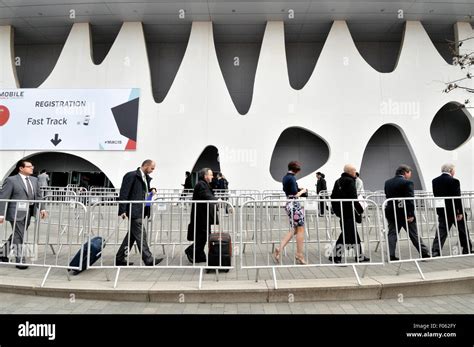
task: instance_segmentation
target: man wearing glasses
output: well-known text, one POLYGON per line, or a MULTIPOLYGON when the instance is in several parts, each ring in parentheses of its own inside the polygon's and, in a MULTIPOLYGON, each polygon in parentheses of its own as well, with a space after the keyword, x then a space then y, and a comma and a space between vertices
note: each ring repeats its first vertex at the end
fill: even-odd
MULTIPOLYGON (((38 204, 33 200, 41 200, 41 194, 37 178, 32 176, 34 167, 31 162, 25 160, 21 160, 16 164, 17 175, 6 178, 0 191, 0 225, 6 220, 10 222, 14 231, 7 241, 0 250, 0 262, 10 262, 8 257, 12 249, 18 264, 25 263, 25 254, 22 254, 22 248, 24 241, 24 232, 28 229, 31 218, 38 209, 38 204), (3 200, 25 200, 20 202, 9 202, 3 200)), ((47 216, 46 211, 40 208, 40 215, 42 219, 47 216)), ((28 266, 21 265, 17 265, 17 269, 26 269, 28 266)))

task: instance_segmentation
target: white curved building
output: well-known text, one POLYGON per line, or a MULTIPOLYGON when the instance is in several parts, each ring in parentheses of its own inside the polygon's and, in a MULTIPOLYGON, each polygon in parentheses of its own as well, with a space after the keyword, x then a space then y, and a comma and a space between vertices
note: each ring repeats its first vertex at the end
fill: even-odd
MULTIPOLYGON (((365 46, 371 55, 377 55, 377 45, 357 45, 351 35, 351 12, 337 7, 338 17, 346 20, 325 18, 324 23, 331 23, 327 37, 319 41, 322 49, 309 58, 316 62, 306 83, 298 90, 292 87, 289 73, 288 28, 293 25, 290 19, 280 19, 272 11, 267 17, 255 72, 253 89, 231 96, 230 90, 238 90, 242 80, 227 78, 222 73, 232 67, 245 69, 245 56, 232 55, 233 50, 222 45, 222 51, 227 60, 219 60, 213 31, 223 20, 203 20, 197 15, 186 20, 191 29, 185 48, 182 60, 171 64, 179 66, 170 86, 165 92, 153 81, 154 73, 150 67, 169 64, 169 56, 178 56, 176 44, 168 57, 165 49, 154 55, 144 33, 146 26, 146 5, 136 7, 144 13, 144 21, 124 21, 104 60, 95 65, 91 29, 95 20, 75 20, 51 72, 37 87, 43 89, 101 89, 140 88, 137 146, 135 151, 62 151, 58 145, 57 151, 74 155, 87 160, 101 170, 115 186, 119 186, 124 173, 134 169, 145 159, 150 158, 157 161, 154 185, 160 188, 179 188, 184 179, 184 172, 208 163, 209 157, 195 165, 206 147, 213 146, 218 149, 220 169, 227 177, 233 189, 280 189, 279 177, 284 176, 287 162, 292 159, 302 161, 305 169, 299 186, 313 188, 315 183, 314 171, 325 172, 329 187, 339 175, 344 164, 350 162, 359 167, 367 189, 382 189, 384 180, 390 177, 399 163, 408 163, 415 167, 417 188, 431 190, 431 179, 440 173, 441 164, 452 161, 457 167, 457 177, 462 181, 462 190, 474 190, 474 175, 473 119, 467 108, 455 108, 469 98, 469 93, 460 89, 444 94, 445 83, 463 78, 467 71, 448 63, 440 54, 425 28, 423 20, 416 20, 416 14, 406 12, 404 19, 394 18, 404 29, 395 66, 392 72, 378 72, 361 54, 365 46), (250 93, 251 102, 247 112, 238 97, 250 93), (435 115, 447 104, 455 107, 440 113, 434 123, 435 115)), ((28 58, 39 44, 29 43, 16 46, 15 22, 8 24, 3 18, 0 28, 0 89, 16 89, 25 87, 19 81, 16 48, 20 49, 28 58)), ((18 159, 33 156, 45 151, 0 150, 0 180, 9 174, 18 159)), ((456 37, 460 40, 474 36, 471 24, 451 16, 456 37)), ((68 161, 59 163, 52 157, 36 168, 51 171, 67 171, 68 161)), ((396 16, 399 3, 391 3, 383 16, 375 20, 367 13, 367 21, 382 26, 388 12, 396 16)), ((321 22, 308 11, 302 26, 321 22)), ((474 40, 469 40, 461 48, 465 51, 474 51, 474 40)), ((385 59, 382 53, 377 59, 383 66, 385 59)), ((234 0, 229 7, 236 6, 245 5, 234 0)), ((376 6, 362 0, 360 6, 376 6)), ((12 21, 22 16, 13 12, 12 21)), ((299 62, 293 51, 292 62, 299 62)), ((371 31, 367 23, 367 41, 371 31)), ((291 2, 286 2, 284 10, 291 6, 291 2)), ((163 26, 174 28, 175 22, 163 26)), ((471 79, 465 85, 473 87, 471 79)), ((172 38, 174 29, 169 29, 172 38)))

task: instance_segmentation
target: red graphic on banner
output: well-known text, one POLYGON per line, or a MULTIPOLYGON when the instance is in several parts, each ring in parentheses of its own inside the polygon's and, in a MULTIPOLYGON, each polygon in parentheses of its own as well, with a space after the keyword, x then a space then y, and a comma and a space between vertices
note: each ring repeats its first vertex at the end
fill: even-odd
POLYGON ((6 124, 9 119, 10 114, 9 110, 6 106, 0 105, 0 126, 2 126, 6 124))
POLYGON ((135 150, 136 148, 136 141, 134 141, 130 139, 129 139, 127 144, 125 148, 127 150, 135 150))

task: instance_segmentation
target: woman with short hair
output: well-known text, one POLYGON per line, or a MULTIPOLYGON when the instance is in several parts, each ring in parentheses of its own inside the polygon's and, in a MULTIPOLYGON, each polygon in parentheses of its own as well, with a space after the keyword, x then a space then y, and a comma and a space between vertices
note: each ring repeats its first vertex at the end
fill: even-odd
POLYGON ((281 259, 281 253, 295 234, 297 248, 295 256, 295 262, 298 264, 306 264, 304 257, 304 226, 305 222, 304 215, 304 209, 297 199, 307 192, 306 188, 299 189, 296 180, 295 175, 301 171, 301 164, 297 161, 293 161, 288 164, 288 173, 282 178, 283 190, 286 195, 287 199, 291 199, 293 201, 288 201, 285 208, 289 217, 290 228, 294 229, 288 232, 281 241, 280 246, 276 248, 273 254, 274 260, 279 263, 281 259))

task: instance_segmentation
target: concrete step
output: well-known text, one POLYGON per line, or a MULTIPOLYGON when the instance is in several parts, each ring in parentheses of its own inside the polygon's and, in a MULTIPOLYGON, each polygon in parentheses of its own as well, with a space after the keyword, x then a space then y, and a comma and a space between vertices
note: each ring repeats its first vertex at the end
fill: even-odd
POLYGON ((42 288, 38 278, 0 276, 0 292, 77 299, 113 300, 124 301, 181 303, 215 303, 294 302, 344 300, 367 300, 396 298, 474 293, 474 269, 463 269, 425 273, 425 281, 417 274, 404 274, 397 276, 370 276, 361 279, 361 285, 353 278, 279 280, 276 290, 273 280, 249 281, 213 281, 209 280, 203 281, 200 290, 197 281, 120 281, 115 289, 113 281, 99 280, 83 280, 78 276, 69 280, 49 279, 42 288))

